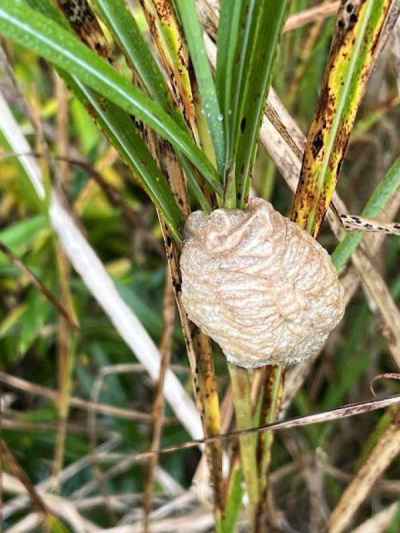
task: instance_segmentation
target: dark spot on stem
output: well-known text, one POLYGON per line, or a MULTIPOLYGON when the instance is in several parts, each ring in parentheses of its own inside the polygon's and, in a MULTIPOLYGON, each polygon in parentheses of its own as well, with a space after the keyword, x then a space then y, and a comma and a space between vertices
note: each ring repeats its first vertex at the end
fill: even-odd
POLYGON ((323 140, 322 131, 320 130, 315 137, 312 144, 312 151, 315 159, 322 148, 323 144, 323 140))
POLYGON ((352 13, 350 17, 350 22, 352 25, 356 24, 358 20, 358 16, 354 13, 352 13))

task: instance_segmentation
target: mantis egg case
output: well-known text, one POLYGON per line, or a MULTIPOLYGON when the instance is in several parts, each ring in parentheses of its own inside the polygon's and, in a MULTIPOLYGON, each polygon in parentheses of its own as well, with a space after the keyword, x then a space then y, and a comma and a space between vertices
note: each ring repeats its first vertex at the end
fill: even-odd
POLYGON ((182 301, 189 318, 205 333, 218 343, 229 362, 245 368, 253 368, 271 364, 289 365, 303 361, 319 352, 329 334, 342 318, 345 309, 343 289, 329 255, 319 243, 297 225, 278 213, 269 202, 259 199, 251 199, 247 210, 229 209, 217 209, 209 215, 199 211, 192 213, 187 220, 185 228, 185 240, 181 257, 182 283, 182 301))

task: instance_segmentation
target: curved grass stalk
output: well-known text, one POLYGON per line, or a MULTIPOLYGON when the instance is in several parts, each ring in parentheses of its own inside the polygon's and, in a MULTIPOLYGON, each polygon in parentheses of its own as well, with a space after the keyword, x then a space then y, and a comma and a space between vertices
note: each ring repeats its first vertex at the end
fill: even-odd
MULTIPOLYGON (((249 516, 253 529, 255 525, 260 492, 259 483, 257 459, 257 434, 245 434, 239 438, 241 465, 246 486, 249 502, 249 516)), ((235 410, 236 424, 239 431, 248 429, 254 426, 253 406, 251 399, 251 388, 249 370, 227 363, 231 379, 232 395, 235 410)), ((233 491, 229 496, 231 497, 237 491, 236 487, 232 487, 233 491)))
POLYGON ((355 513, 377 480, 380 476, 396 457, 400 452, 400 435, 399 420, 400 412, 398 407, 392 407, 390 414, 390 423, 381 434, 376 444, 352 481, 348 486, 342 495, 336 507, 330 517, 328 527, 329 533, 341 533, 347 530, 355 513))

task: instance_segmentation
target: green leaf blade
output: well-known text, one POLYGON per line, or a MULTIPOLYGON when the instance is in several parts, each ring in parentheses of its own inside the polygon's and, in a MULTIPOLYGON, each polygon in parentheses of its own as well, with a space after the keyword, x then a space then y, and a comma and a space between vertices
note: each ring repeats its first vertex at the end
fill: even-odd
POLYGON ((95 3, 101 15, 125 54, 129 62, 134 66, 149 94, 159 102, 165 109, 170 110, 172 104, 166 82, 160 69, 151 52, 148 44, 143 36, 135 19, 127 8, 124 0, 113 0, 113 3, 108 0, 95 0, 95 3))
POLYGON ((194 164, 217 193, 221 195, 222 189, 218 175, 210 162, 192 140, 188 132, 184 130, 163 110, 161 106, 146 96, 126 79, 69 33, 49 19, 26 7, 9 0, 3 0, 0 10, 0 33, 41 55, 67 72, 74 75, 91 88, 127 112, 132 114, 152 128, 162 137, 168 140, 176 150, 180 151, 194 164))
POLYGON ((225 135, 225 177, 229 172, 231 164, 232 132, 232 122, 233 114, 232 105, 233 93, 235 84, 234 79, 237 78, 237 70, 235 67, 235 60, 240 33, 240 22, 243 10, 244 0, 238 0, 233 4, 228 0, 223 0, 221 6, 221 11, 218 31, 217 50, 216 81, 216 87, 221 109, 223 114, 225 135))
POLYGON ((202 104, 202 110, 206 117, 214 147, 219 171, 223 174, 225 154, 225 145, 223 121, 223 116, 220 111, 216 89, 203 39, 203 32, 196 14, 196 6, 194 0, 174 0, 181 18, 189 48, 199 88, 202 104))
MULTIPOLYGON (((59 73, 78 99, 95 119, 98 125, 109 140, 117 150, 126 163, 132 170, 140 181, 143 188, 163 216, 170 229, 173 236, 179 243, 182 239, 183 216, 176 202, 166 179, 158 167, 149 150, 137 131, 131 118, 118 107, 113 104, 102 99, 93 91, 87 87, 78 79, 59 70, 59 73)), ((47 0, 27 0, 31 7, 48 16, 59 24, 68 27, 68 23, 61 13, 47 0)))
POLYGON ((99 99, 97 95, 77 80, 68 83, 74 87, 74 92, 94 111, 97 121, 106 133, 112 143, 117 149, 127 164, 131 167, 141 180, 143 187, 153 202, 160 210, 173 235, 178 242, 182 239, 183 216, 173 196, 167 180, 158 167, 149 150, 132 123, 129 116, 116 106, 110 103, 105 106, 99 99))
POLYGON ((247 16, 243 47, 241 51, 239 89, 235 91, 238 105, 234 106, 237 111, 234 119, 233 132, 233 140, 237 190, 240 195, 240 207, 245 207, 247 200, 250 183, 250 176, 255 156, 259 130, 272 75, 272 69, 287 10, 287 0, 283 0, 279 2, 259 2, 253 0, 248 2, 244 12, 247 16))

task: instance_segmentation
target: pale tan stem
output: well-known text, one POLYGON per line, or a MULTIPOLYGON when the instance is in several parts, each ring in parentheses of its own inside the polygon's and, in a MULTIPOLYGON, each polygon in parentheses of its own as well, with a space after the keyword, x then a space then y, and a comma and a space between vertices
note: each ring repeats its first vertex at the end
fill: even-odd
POLYGON ((354 515, 371 490, 375 483, 386 469, 400 452, 400 427, 398 424, 399 420, 394 420, 381 437, 366 461, 350 484, 342 495, 337 506, 331 515, 329 522, 329 533, 341 533, 348 528, 354 515))

